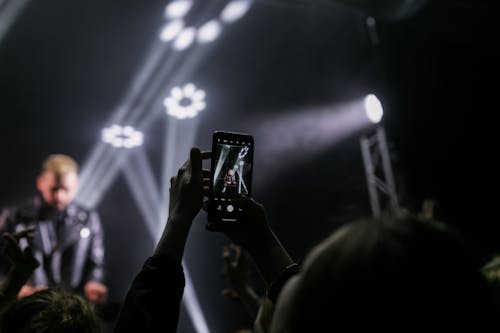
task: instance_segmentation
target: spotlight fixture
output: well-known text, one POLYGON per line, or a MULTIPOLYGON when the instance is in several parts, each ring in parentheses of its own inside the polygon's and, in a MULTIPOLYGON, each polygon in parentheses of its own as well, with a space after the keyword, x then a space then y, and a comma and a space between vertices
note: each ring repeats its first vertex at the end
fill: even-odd
POLYGON ((368 118, 372 123, 379 123, 381 120, 383 116, 383 109, 382 105, 380 101, 375 95, 371 94, 370 94, 365 97, 364 102, 365 111, 368 118))
POLYGON ((199 43, 208 43, 214 41, 220 35, 222 28, 220 23, 216 20, 211 20, 203 24, 199 29, 198 27, 197 35, 197 39, 199 43))
POLYGON ((181 87, 173 87, 169 97, 165 98, 164 103, 168 115, 178 118, 178 119, 193 118, 206 107, 205 98, 206 95, 204 91, 196 88, 195 84, 189 83, 181 87))
POLYGON ((182 20, 178 19, 179 20, 175 20, 168 22, 170 23, 165 24, 160 33, 160 40, 164 42, 169 42, 175 39, 181 32, 184 28, 184 23, 182 20))
POLYGON ((193 27, 187 27, 182 30, 178 35, 173 44, 173 48, 178 51, 184 50, 185 49, 189 47, 194 42, 196 33, 196 29, 193 27))
POLYGON ((233 0, 226 5, 222 11, 220 15, 221 19, 224 23, 232 23, 236 21, 245 15, 249 9, 251 5, 252 0, 233 0))
POLYGON ((166 6, 165 11, 165 16, 170 19, 176 19, 184 17, 189 11, 192 5, 193 4, 191 0, 176 0, 172 2, 171 2, 166 6))
POLYGON ((134 129, 132 126, 127 126, 113 125, 113 126, 106 128, 102 130, 102 141, 111 145, 116 148, 133 148, 142 145, 143 141, 143 133, 134 129))
POLYGON ((198 17, 198 21, 202 21, 201 25, 190 26, 186 26, 185 21, 189 19, 186 15, 191 15, 190 11, 196 4, 191 0, 175 0, 168 4, 165 11, 166 22, 159 34, 159 38, 163 43, 173 42, 173 49, 179 51, 187 49, 196 42, 200 44, 207 44, 216 40, 220 35, 225 25, 231 24, 242 18, 249 10, 254 0, 230 0, 216 16, 204 21, 201 20, 202 17, 198 17))

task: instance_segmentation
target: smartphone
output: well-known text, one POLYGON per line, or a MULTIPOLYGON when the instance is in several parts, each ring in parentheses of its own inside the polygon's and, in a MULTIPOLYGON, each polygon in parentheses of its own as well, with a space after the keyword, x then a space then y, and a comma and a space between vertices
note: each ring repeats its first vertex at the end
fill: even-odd
POLYGON ((238 225, 244 223, 245 212, 238 204, 235 199, 251 196, 254 140, 252 136, 247 134, 221 131, 214 131, 212 138, 212 152, 209 200, 207 229, 212 230, 216 230, 222 226, 238 225))

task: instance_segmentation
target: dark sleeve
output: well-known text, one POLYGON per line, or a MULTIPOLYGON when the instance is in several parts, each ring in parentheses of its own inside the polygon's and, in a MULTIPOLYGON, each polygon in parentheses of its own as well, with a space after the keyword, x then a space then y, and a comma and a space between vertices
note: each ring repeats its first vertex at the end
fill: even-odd
POLYGON ((86 279, 88 281, 90 280, 103 283, 105 276, 105 258, 104 235, 102 225, 99 216, 96 212, 90 212, 90 226, 92 237, 92 242, 90 250, 89 259, 90 270, 86 279))
POLYGON ((180 262, 167 256, 162 256, 154 255, 145 262, 141 271, 135 278, 128 292, 113 333, 130 332, 155 332, 176 333, 181 301, 185 283, 183 268, 180 262))
POLYGON ((14 223, 13 218, 15 214, 15 212, 11 209, 5 208, 1 210, 0 211, 0 235, 4 233, 5 232, 12 232, 14 223))
POLYGON ((11 232, 12 226, 12 220, 11 218, 12 214, 11 210, 7 209, 0 210, 0 281, 4 279, 10 266, 10 262, 5 255, 5 242, 2 236, 3 232, 11 232))

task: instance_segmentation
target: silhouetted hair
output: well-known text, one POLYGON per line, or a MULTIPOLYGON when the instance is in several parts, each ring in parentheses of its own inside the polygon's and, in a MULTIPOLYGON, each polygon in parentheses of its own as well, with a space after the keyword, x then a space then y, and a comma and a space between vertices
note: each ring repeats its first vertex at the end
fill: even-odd
POLYGON ((33 294, 29 296, 15 301, 6 311, 0 321, 0 332, 5 333, 98 333, 101 331, 99 321, 91 305, 85 300, 79 296, 63 291, 52 289, 47 289, 33 294))
MULTIPOLYGON (((399 323, 405 323, 410 326, 448 325, 456 327, 466 323, 484 324, 495 315, 492 298, 480 271, 479 263, 464 240, 453 230, 436 220, 422 220, 413 216, 406 216, 364 220, 351 223, 341 228, 314 249, 308 256, 294 292, 291 291, 286 318, 279 318, 287 323, 285 329, 278 332, 319 332, 325 327, 349 326, 354 329, 363 325, 380 328, 393 328, 399 323)), ((398 327, 404 332, 406 327, 398 327)))
POLYGON ((498 307, 500 308, 500 255, 496 255, 487 262, 482 268, 482 272, 491 289, 491 291, 495 298, 498 307))

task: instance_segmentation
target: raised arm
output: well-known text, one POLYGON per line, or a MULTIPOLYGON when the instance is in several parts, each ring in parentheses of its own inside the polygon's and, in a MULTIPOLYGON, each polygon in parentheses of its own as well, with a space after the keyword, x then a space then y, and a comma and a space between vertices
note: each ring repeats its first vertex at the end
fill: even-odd
POLYGON ((248 255, 241 247, 234 244, 229 245, 224 247, 222 255, 224 264, 222 272, 228 284, 227 288, 223 290, 223 295, 230 298, 239 300, 245 308, 251 319, 255 321, 261 302, 261 298, 257 294, 251 284, 250 278, 249 261, 248 255))
POLYGON ((186 240, 193 220, 202 207, 205 186, 208 186, 208 171, 202 171, 202 158, 209 158, 210 153, 203 153, 197 148, 191 148, 190 158, 180 169, 177 176, 171 179, 169 210, 169 218, 154 252, 153 256, 147 259, 141 271, 134 280, 128 292, 116 326, 114 332, 176 332, 181 300, 185 283, 183 269, 181 264, 186 240))
POLYGON ((155 255, 165 255, 177 260, 181 261, 183 255, 186 239, 190 229, 193 220, 202 208, 205 189, 208 185, 209 179, 209 171, 202 170, 202 160, 210 158, 210 152, 202 152, 197 148, 192 148, 190 152, 190 158, 179 170, 178 175, 171 178, 171 183, 169 209, 169 217, 165 228, 154 252, 155 255))
POLYGON ((268 286, 267 296, 274 302, 282 286, 287 279, 297 271, 298 266, 292 259, 272 230, 269 225, 264 207, 253 199, 247 198, 243 198, 240 203, 241 207, 247 212, 247 222, 240 228, 226 228, 223 231, 233 242, 242 246, 247 250, 257 265, 261 274, 268 286))
POLYGON ((31 248, 28 247, 22 250, 18 243, 18 239, 25 237, 31 237, 32 229, 28 229, 17 233, 4 233, 3 237, 6 243, 5 248, 5 253, 12 265, 6 277, 2 282, 0 289, 0 312, 11 302, 16 299, 19 292, 31 276, 33 272, 39 265, 39 263, 33 255, 31 248))

